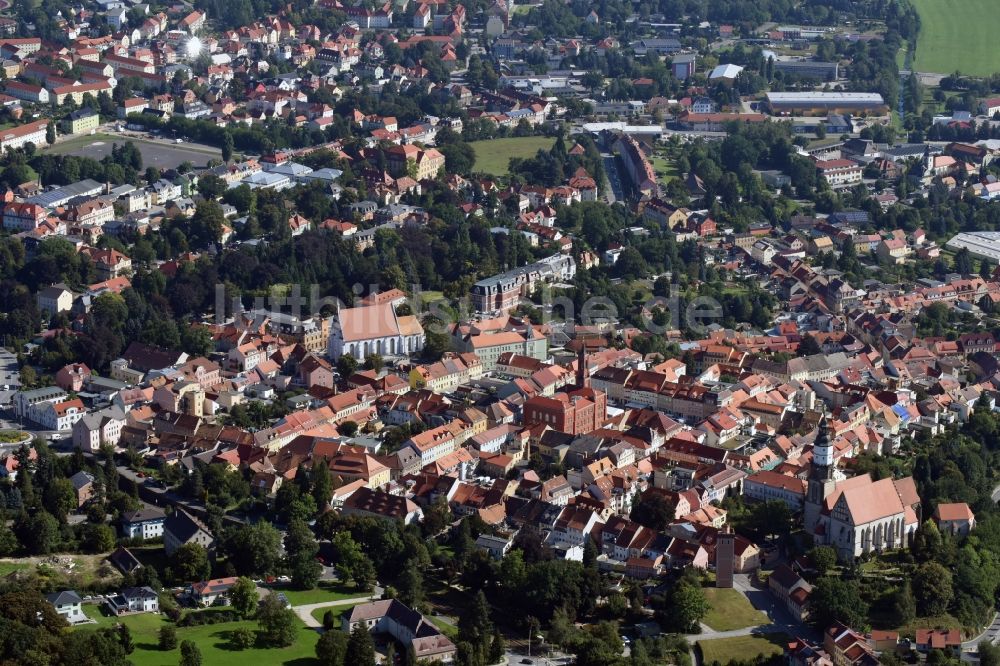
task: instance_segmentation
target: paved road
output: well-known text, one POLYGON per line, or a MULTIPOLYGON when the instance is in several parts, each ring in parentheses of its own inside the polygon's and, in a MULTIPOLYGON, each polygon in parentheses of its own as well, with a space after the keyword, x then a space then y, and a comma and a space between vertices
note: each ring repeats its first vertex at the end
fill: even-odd
POLYGON ((968 650, 976 651, 978 644, 984 640, 988 640, 995 645, 1000 635, 1000 614, 995 613, 989 626, 980 634, 976 637, 962 643, 962 647, 963 651, 968 650))
POLYGON ((352 605, 372 601, 381 597, 383 590, 381 587, 376 586, 368 596, 364 596, 318 603, 301 605, 292 607, 293 612, 310 628, 321 628, 322 624, 313 617, 312 612, 318 609, 352 605))
POLYGON ((607 178, 610 184, 610 187, 607 193, 607 197, 608 203, 613 203, 616 201, 624 199, 624 194, 614 155, 606 153, 602 153, 604 169, 607 178))

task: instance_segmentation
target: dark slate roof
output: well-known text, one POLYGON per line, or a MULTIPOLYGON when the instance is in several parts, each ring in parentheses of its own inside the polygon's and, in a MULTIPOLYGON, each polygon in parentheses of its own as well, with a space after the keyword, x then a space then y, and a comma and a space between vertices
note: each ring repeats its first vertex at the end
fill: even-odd
POLYGON ((140 523, 148 521, 163 520, 166 518, 165 512, 161 509, 157 507, 148 507, 121 515, 123 524, 140 523))
POLYGON ((82 603, 82 599, 74 590, 65 590, 59 592, 51 593, 46 596, 47 601, 56 606, 62 605, 82 603))
POLYGON ((165 519, 164 530, 170 532, 176 539, 182 543, 186 543, 200 530, 205 532, 211 534, 210 530, 199 520, 179 507, 176 511, 165 519))

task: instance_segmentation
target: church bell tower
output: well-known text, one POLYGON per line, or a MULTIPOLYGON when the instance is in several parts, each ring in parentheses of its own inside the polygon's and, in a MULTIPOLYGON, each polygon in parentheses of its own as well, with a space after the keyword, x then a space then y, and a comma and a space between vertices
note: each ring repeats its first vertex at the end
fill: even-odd
POLYGON ((824 414, 818 425, 818 432, 814 443, 812 465, 808 481, 807 492, 804 508, 804 527, 808 533, 813 534, 817 525, 825 499, 833 492, 835 485, 833 476, 834 472, 833 446, 831 435, 831 429, 824 414))

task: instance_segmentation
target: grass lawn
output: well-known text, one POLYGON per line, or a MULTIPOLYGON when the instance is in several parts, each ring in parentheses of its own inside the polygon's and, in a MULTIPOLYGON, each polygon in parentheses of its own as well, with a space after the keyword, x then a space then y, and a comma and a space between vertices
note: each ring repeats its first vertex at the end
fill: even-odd
POLYGON ((679 177, 676 167, 673 161, 665 157, 661 154, 655 154, 649 159, 661 183, 666 184, 671 180, 679 177))
POLYGON ((0 564, 0 576, 6 576, 16 571, 20 571, 33 569, 34 565, 28 562, 6 561, 2 561, 0 564))
MULTIPOLYGON (((229 650, 229 635, 235 629, 243 626, 257 630, 256 621, 251 621, 177 628, 178 646, 182 640, 193 640, 200 648, 204 664, 215 666, 242 666, 247 663, 268 664, 291 664, 302 666, 314 664, 315 646, 319 634, 300 623, 297 640, 292 646, 285 648, 254 648, 244 651, 229 650)), ((120 618, 98 616, 98 608, 87 606, 85 612, 98 621, 98 625, 82 625, 72 631, 87 631, 121 622, 130 628, 136 648, 129 658, 135 666, 175 666, 180 660, 179 648, 169 651, 160 651, 158 647, 159 628, 169 623, 160 615, 144 614, 120 618)))
POLYGON ((125 143, 125 137, 102 133, 97 133, 93 135, 86 134, 73 137, 60 142, 50 147, 46 148, 47 151, 59 154, 67 154, 72 153, 81 148, 98 141, 103 142, 108 142, 121 144, 125 143))
POLYGON ((438 617, 430 615, 428 618, 443 634, 453 641, 458 641, 458 630, 457 626, 446 621, 438 617))
POLYGON ((285 594, 291 605, 296 606, 370 596, 370 592, 359 591, 353 585, 344 585, 340 583, 329 581, 321 581, 318 587, 312 590, 296 590, 274 586, 273 591, 285 594))
POLYGON ((1000 63, 994 50, 993 40, 1000 29, 1000 15, 996 11, 996 0, 912 0, 921 18, 921 25, 913 68, 917 71, 949 74, 957 70, 964 74, 986 76, 1000 70, 1000 63))
POLYGON ((704 619, 704 623, 717 631, 728 631, 767 623, 767 618, 764 614, 753 607, 743 594, 734 589, 707 587, 702 589, 712 609, 704 619))
POLYGON ((327 611, 332 611, 339 627, 340 616, 345 612, 348 612, 359 604, 352 604, 348 605, 344 605, 320 608, 316 609, 311 612, 312 617, 322 625, 324 616, 327 611))
POLYGON ((759 636, 748 636, 699 641, 697 644, 702 652, 702 662, 707 664, 716 661, 722 664, 735 660, 746 661, 751 660, 758 655, 774 656, 781 655, 788 637, 784 634, 778 633, 759 636))
POLYGON ((510 159, 516 157, 523 158, 534 157, 539 150, 549 150, 554 143, 555 139, 542 136, 531 136, 527 137, 517 137, 471 142, 476 157, 474 171, 487 173, 497 176, 507 175, 510 159))
POLYGON ((440 300, 444 298, 443 292, 441 291, 430 290, 420 291, 420 296, 423 303, 428 304, 440 300))

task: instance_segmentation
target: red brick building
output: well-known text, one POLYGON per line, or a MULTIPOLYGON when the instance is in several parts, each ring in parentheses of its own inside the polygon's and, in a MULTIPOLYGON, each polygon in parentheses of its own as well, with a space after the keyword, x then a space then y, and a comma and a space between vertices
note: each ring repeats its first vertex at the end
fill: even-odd
POLYGON ((566 393, 558 393, 551 397, 536 396, 525 402, 523 409, 523 420, 525 425, 545 424, 555 430, 575 435, 588 433, 602 426, 607 416, 607 400, 604 392, 588 388, 578 388, 566 393))

